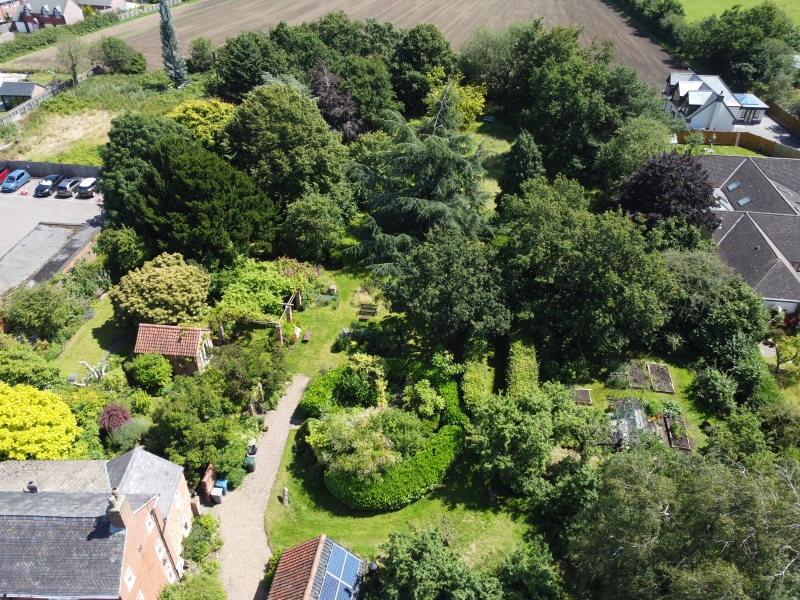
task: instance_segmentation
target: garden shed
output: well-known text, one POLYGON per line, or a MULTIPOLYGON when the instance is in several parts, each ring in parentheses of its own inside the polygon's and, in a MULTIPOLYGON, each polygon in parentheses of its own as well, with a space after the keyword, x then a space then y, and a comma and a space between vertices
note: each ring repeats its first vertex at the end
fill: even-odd
POLYGON ((161 354, 169 360, 173 368, 174 373, 180 375, 188 375, 198 372, 202 373, 210 361, 213 346, 209 330, 200 328, 152 324, 140 324, 139 326, 134 350, 135 354, 156 353, 161 354))

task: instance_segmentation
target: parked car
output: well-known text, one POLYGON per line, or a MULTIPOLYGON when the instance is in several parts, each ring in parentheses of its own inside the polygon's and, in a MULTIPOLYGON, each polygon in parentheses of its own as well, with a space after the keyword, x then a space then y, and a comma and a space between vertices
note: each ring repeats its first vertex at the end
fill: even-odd
POLYGON ((80 178, 73 178, 69 179, 65 179, 58 185, 56 195, 59 198, 74 197, 76 191, 80 184, 81 180, 80 178))
POLYGON ((92 198, 98 190, 99 184, 99 180, 95 178, 90 177, 82 180, 79 185, 77 193, 79 197, 86 198, 92 198))
POLYGON ((10 169, 7 167, 2 167, 2 169, 0 169, 0 183, 2 183, 10 172, 10 169))
POLYGON ((7 176, 0 187, 1 192, 14 192, 27 183, 30 179, 30 174, 22 169, 14 171, 7 176))
POLYGON ((64 175, 55 174, 49 175, 43 178, 39 184, 35 189, 33 196, 42 197, 50 196, 57 188, 64 178, 64 175))

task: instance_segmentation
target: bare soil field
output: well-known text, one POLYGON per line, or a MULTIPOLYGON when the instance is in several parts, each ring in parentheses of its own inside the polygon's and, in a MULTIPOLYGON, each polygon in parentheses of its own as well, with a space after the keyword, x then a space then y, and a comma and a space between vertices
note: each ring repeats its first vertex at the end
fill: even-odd
MULTIPOLYGON (((616 53, 619 60, 637 69, 642 79, 661 88, 670 69, 681 68, 680 63, 633 26, 621 15, 602 0, 335 0, 323 2, 311 0, 201 0, 195 3, 173 7, 172 13, 179 39, 186 50, 192 38, 205 35, 221 46, 226 39, 244 30, 267 29, 282 21, 292 24, 315 20, 330 12, 345 11, 351 18, 390 21, 400 28, 407 28, 422 22, 436 23, 456 48, 479 26, 504 26, 516 20, 542 18, 549 25, 577 24, 585 28, 585 42, 598 37, 614 39, 616 53)), ((161 47, 159 33, 159 13, 155 12, 88 36, 86 40, 93 41, 104 35, 120 37, 145 54, 150 70, 161 66, 161 47)), ((55 48, 48 48, 10 62, 15 68, 56 67, 55 48)))

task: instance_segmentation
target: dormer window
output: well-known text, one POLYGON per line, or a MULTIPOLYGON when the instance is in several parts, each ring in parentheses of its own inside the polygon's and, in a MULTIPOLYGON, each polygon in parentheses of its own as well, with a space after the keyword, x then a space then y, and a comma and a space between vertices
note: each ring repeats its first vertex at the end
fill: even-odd
POLYGON ((26 6, 24 9, 24 13, 26 16, 30 16, 31 14, 31 10, 30 8, 26 6))
POLYGON ((54 9, 53 13, 54 17, 61 17, 61 10, 60 12, 59 8, 54 8, 54 9))
POLYGON ((48 9, 45 7, 43 7, 41 13, 43 15, 41 16, 45 18, 49 16, 48 9))

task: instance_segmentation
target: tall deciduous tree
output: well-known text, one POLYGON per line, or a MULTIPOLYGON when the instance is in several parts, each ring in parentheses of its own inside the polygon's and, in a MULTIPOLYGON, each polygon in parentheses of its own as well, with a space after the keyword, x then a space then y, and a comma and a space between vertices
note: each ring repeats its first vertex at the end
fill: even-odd
POLYGON ((429 600, 435 598, 457 598, 467 600, 492 600, 502 597, 502 589, 496 578, 477 573, 451 549, 447 547, 440 531, 434 528, 410 533, 393 533, 384 547, 386 557, 383 562, 384 567, 378 576, 366 586, 365 600, 429 600))
POLYGON ((499 271, 490 264, 488 250, 479 243, 470 241, 454 230, 435 228, 428 233, 425 243, 415 246, 410 253, 401 255, 396 263, 396 275, 388 278, 383 285, 384 292, 391 303, 393 311, 406 313, 410 324, 419 331, 428 331, 439 337, 458 342, 471 335, 485 336, 502 335, 509 327, 509 313, 502 302, 499 271))
POLYGON ((640 227, 620 213, 591 214, 587 210, 583 190, 577 183, 558 178, 552 186, 538 177, 524 184, 522 197, 505 197, 503 207, 503 243, 499 257, 503 266, 508 297, 519 328, 532 335, 537 347, 543 353, 543 367, 550 377, 554 376, 559 362, 569 357, 593 356, 620 351, 632 342, 645 341, 663 325, 668 307, 666 299, 673 288, 661 255, 650 252, 640 227))
POLYGON ((257 183, 284 209, 291 202, 309 193, 332 194, 341 181, 341 169, 346 153, 339 134, 330 131, 315 103, 291 86, 276 83, 254 89, 236 110, 224 133, 227 151, 234 166, 251 174, 257 183))
POLYGON ((598 177, 606 181, 608 185, 613 185, 634 172, 650 157, 668 150, 670 146, 670 131, 663 122, 647 117, 634 117, 626 121, 609 142, 602 147, 597 156, 595 167, 598 177))
POLYGON ((294 202, 287 207, 286 218, 281 227, 281 246, 286 254, 303 261, 321 262, 338 246, 342 238, 344 223, 341 209, 333 199, 317 194, 311 194, 294 202))
POLYGON ((211 281, 209 275, 197 266, 187 265, 181 255, 164 253, 124 276, 112 290, 109 295, 115 310, 116 317, 123 321, 134 324, 147 323, 174 325, 190 322, 205 309, 211 281))
POLYGON ((78 82, 77 78, 79 73, 88 67, 89 63, 89 48, 85 42, 79 36, 68 36, 60 42, 57 48, 57 60, 60 66, 69 72, 75 86, 78 82))
POLYGON ((308 74, 311 80, 310 89, 317 102, 320 112, 325 120, 332 129, 341 133, 344 142, 353 141, 357 136, 365 131, 364 121, 356 115, 357 107, 350 93, 340 90, 341 81, 338 75, 329 71, 324 61, 319 59, 317 68, 310 70, 308 74))
POLYGON ((201 73, 209 71, 213 66, 213 62, 214 42, 209 38, 204 36, 200 36, 191 40, 190 45, 190 57, 187 61, 187 68, 190 73, 201 73))
POLYGON ((38 390, 27 385, 10 386, 0 381, 0 460, 54 460, 67 458, 80 431, 77 426, 76 420, 69 408, 55 393, 38 390))
POLYGON ((688 223, 714 231, 719 226, 719 218, 713 214, 712 209, 716 203, 710 178, 702 166, 690 156, 673 151, 669 152, 662 152, 650 158, 621 183, 618 201, 623 210, 634 215, 641 215, 652 222, 671 217, 683 217, 688 223))
POLYGON ((165 0, 159 0, 159 7, 161 18, 160 31, 162 46, 162 55, 165 72, 172 82, 177 86, 185 82, 187 78, 187 68, 185 59, 181 52, 180 46, 174 26, 171 19, 171 12, 165 0))
POLYGON ((429 23, 421 23, 406 31, 402 41, 396 51, 393 67, 393 82, 399 98, 407 111, 413 114, 422 114, 425 108, 424 99, 431 90, 426 75, 434 71, 434 67, 443 67, 446 76, 455 75, 456 57, 449 42, 436 25, 429 23))

